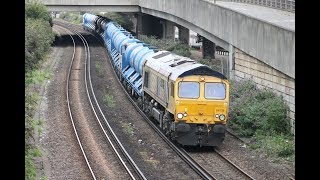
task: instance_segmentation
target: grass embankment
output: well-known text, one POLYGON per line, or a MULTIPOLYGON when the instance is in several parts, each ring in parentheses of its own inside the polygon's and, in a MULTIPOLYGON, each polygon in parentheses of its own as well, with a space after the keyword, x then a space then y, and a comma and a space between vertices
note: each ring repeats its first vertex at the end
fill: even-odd
POLYGON ((73 24, 77 24, 78 25, 82 24, 83 16, 82 18, 82 13, 76 12, 62 12, 59 14, 59 18, 69 22, 73 24))
POLYGON ((231 85, 230 102, 230 120, 227 125, 234 130, 236 134, 242 137, 248 137, 254 140, 248 147, 263 156, 271 157, 274 161, 281 160, 285 160, 294 161, 294 140, 293 136, 290 132, 290 126, 289 119, 287 115, 288 107, 282 97, 277 95, 271 91, 266 89, 257 89, 254 83, 250 80, 240 81, 241 82, 232 81, 231 85))
MULTIPOLYGON (((36 139, 42 132, 43 121, 35 116, 39 106, 39 102, 41 102, 40 89, 51 76, 48 69, 42 64, 45 62, 46 56, 50 50, 51 45, 54 39, 54 34, 51 27, 52 21, 46 8, 44 5, 36 1, 27 1, 25 5, 25 179, 37 179, 37 170, 34 161, 34 157, 41 157, 42 155, 41 151, 36 144, 36 139)), ((44 175, 41 179, 45 179, 44 175)))

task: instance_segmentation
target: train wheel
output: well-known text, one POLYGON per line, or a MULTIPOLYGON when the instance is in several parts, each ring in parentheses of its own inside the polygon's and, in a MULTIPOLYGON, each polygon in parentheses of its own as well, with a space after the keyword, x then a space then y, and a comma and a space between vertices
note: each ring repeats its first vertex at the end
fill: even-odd
POLYGON ((169 119, 166 114, 165 116, 164 114, 162 121, 163 121, 162 125, 162 129, 167 135, 169 132, 169 127, 168 129, 169 125, 169 119))
POLYGON ((143 108, 143 104, 142 99, 140 96, 137 100, 137 103, 141 110, 143 108))

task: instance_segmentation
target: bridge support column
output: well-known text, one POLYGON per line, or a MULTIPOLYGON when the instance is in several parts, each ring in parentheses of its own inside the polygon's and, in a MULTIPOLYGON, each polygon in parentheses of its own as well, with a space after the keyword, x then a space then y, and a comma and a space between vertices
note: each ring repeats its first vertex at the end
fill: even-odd
POLYGON ((229 58, 228 56, 229 60, 228 62, 229 70, 229 79, 232 79, 233 81, 234 77, 235 63, 234 54, 234 49, 233 45, 229 44, 229 58))
POLYGON ((204 37, 203 36, 202 47, 202 57, 205 58, 211 59, 215 59, 215 55, 216 47, 215 43, 212 42, 204 37))
POLYGON ((186 44, 189 44, 189 29, 186 28, 182 26, 178 26, 179 30, 179 37, 180 41, 186 44))
POLYGON ((135 14, 136 21, 135 28, 135 32, 138 39, 139 37, 139 36, 142 32, 142 15, 141 13, 137 13, 138 14, 135 14))
POLYGON ((160 18, 157 18, 153 16, 141 13, 138 13, 137 16, 137 21, 136 32, 138 37, 142 34, 149 36, 151 36, 152 35, 157 37, 158 38, 162 38, 163 33, 163 29, 161 24, 160 22, 160 18))
POLYGON ((170 21, 165 20, 161 20, 160 23, 161 23, 163 27, 163 31, 162 38, 167 39, 174 39, 174 23, 170 21))

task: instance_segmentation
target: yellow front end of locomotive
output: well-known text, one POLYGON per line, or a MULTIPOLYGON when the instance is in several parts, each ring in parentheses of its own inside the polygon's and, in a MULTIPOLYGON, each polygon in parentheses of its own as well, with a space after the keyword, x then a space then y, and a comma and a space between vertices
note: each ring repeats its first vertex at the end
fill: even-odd
POLYGON ((228 117, 229 95, 229 84, 228 80, 222 80, 218 78, 210 76, 201 76, 196 75, 176 79, 178 80, 175 83, 175 115, 174 113, 175 122, 184 121, 185 123, 206 124, 226 124, 228 117))

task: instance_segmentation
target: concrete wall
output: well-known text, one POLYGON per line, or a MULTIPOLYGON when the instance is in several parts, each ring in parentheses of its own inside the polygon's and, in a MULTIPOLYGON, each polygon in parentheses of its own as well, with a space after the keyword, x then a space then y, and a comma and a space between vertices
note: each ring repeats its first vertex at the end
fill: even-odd
POLYGON ((215 59, 216 46, 215 43, 212 42, 204 37, 203 36, 202 49, 202 58, 213 59, 215 59))
POLYGON ((279 95, 282 95, 288 106, 290 110, 288 114, 290 118, 291 130, 292 133, 295 134, 295 81, 294 79, 275 69, 253 57, 245 53, 238 49, 235 49, 235 80, 247 79, 251 79, 256 83, 258 88, 262 88, 266 87, 270 89, 279 95))
POLYGON ((138 16, 138 24, 137 22, 138 35, 143 34, 149 36, 155 36, 158 38, 162 38, 164 33, 163 21, 159 18, 145 14, 141 13, 139 13, 138 16))
POLYGON ((295 32, 290 31, 256 19, 225 8, 204 0, 140 0, 141 11, 153 15, 175 22, 202 35, 211 41, 228 50, 228 47, 220 45, 218 41, 210 38, 206 32, 214 36, 224 42, 228 42, 239 49, 293 78, 295 77, 295 32), (201 29, 192 29, 195 26, 201 29))
POLYGON ((169 21, 165 20, 161 20, 160 23, 162 24, 163 28, 163 33, 162 38, 169 39, 174 39, 175 34, 174 33, 174 26, 175 24, 169 21))
POLYGON ((102 11, 136 12, 140 11, 144 13, 165 19, 171 21, 200 34, 217 45, 222 47, 227 50, 230 44, 235 47, 258 59, 289 76, 295 79, 295 32, 270 24, 218 5, 206 0, 117 0, 43 0, 44 4, 47 5, 50 11, 56 11, 59 9, 66 11, 93 11, 97 10, 102 11))
POLYGON ((65 5, 137 5, 139 4, 139 0, 42 0, 42 2, 46 5, 58 5, 56 4, 65 5))
POLYGON ((178 26, 179 32, 179 40, 184 43, 187 44, 189 44, 189 39, 190 35, 189 33, 189 29, 186 28, 182 26, 178 26))
POLYGON ((139 0, 42 0, 43 3, 47 6, 49 11, 80 11, 84 11, 89 12, 87 11, 96 12, 139 12, 141 11, 139 5, 139 0))
MULTIPOLYGON (((295 32, 274 25, 223 7, 206 0, 94 0, 43 0, 44 4, 48 6, 49 11, 53 11, 52 9, 57 8, 61 10, 72 11, 75 6, 78 11, 91 11, 95 7, 101 8, 98 11, 140 12, 165 19, 198 33, 217 45, 232 52, 233 48, 237 49, 235 56, 235 70, 234 74, 236 78, 251 78, 257 83, 259 87, 268 87, 275 90, 276 93, 283 95, 290 108, 289 114, 294 134, 295 94, 295 32)), ((230 53, 229 63, 232 61, 232 53, 230 53)), ((144 29, 149 32, 153 32, 153 29, 144 29)), ((162 30, 162 26, 157 27, 162 30)), ((140 23, 144 23, 143 19, 140 23)), ((164 33, 161 32, 160 36, 164 33)))

